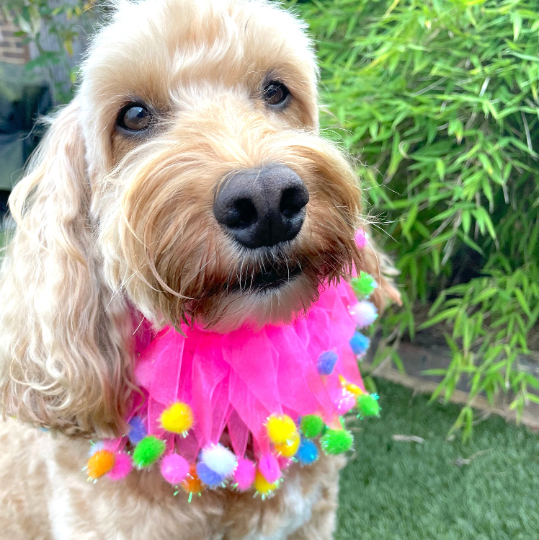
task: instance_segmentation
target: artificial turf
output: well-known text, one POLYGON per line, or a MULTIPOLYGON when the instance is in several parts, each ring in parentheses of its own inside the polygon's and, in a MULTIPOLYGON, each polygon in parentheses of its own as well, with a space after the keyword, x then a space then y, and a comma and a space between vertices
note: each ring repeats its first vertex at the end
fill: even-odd
POLYGON ((539 435, 493 416, 475 426, 472 441, 463 445, 458 434, 452 441, 446 440, 447 434, 458 414, 459 406, 436 403, 428 405, 428 397, 383 380, 376 380, 382 409, 381 419, 369 419, 353 422, 361 428, 356 435, 355 453, 341 475, 341 489, 336 540, 461 540, 496 540, 539 539, 539 435), (392 435, 413 435, 424 438, 424 443, 393 441, 392 435))

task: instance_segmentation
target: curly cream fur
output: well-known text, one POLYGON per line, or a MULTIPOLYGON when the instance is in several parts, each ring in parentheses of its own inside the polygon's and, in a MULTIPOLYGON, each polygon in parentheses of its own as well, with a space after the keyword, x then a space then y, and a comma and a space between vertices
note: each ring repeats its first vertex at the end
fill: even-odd
POLYGON ((133 336, 142 315, 158 326, 196 319, 221 332, 245 323, 258 325, 294 319, 316 300, 320 285, 348 277, 354 268, 370 271, 381 284, 374 299, 381 308, 388 298, 398 301, 398 294, 385 276, 392 268, 375 246, 359 252, 352 237, 360 219, 360 189, 353 170, 338 148, 319 137, 315 57, 301 22, 266 0, 163 0, 132 2, 120 0, 111 22, 97 34, 82 70, 82 83, 74 101, 50 119, 51 128, 29 166, 28 173, 12 194, 9 205, 17 226, 1 267, 0 294, 5 303, 0 311, 0 391, 3 414, 18 418, 0 421, 0 527, 12 540, 36 538, 160 539, 165 538, 278 540, 286 538, 330 539, 334 525, 339 460, 325 459, 311 469, 292 468, 284 487, 268 504, 229 492, 209 493, 191 506, 174 497, 156 473, 138 473, 124 483, 87 484, 80 470, 88 444, 84 436, 109 436, 124 432, 124 415, 136 386, 133 374, 133 336), (219 185, 237 171, 275 163, 286 164, 302 178, 311 195, 305 222, 296 240, 261 252, 239 248, 218 225, 211 211, 219 185), (302 268, 302 274, 279 289, 264 294, 241 286, 277 259, 302 268), (130 101, 144 101, 155 112, 156 124, 144 133, 129 137, 114 125, 120 109, 130 101), (262 81, 277 77, 289 87, 294 98, 285 110, 269 111, 261 98, 262 81), (21 425, 20 421, 51 429, 55 436, 21 425))

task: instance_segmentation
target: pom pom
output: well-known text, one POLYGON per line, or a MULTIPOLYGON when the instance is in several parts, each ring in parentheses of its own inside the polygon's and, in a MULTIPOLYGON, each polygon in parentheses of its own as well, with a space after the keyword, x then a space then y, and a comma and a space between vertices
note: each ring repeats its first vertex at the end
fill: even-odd
POLYGON ((351 339, 350 339, 349 343, 354 354, 357 356, 364 354, 368 348, 370 344, 369 338, 358 332, 355 332, 351 339))
POLYGON ((357 303, 348 310, 355 323, 361 328, 366 327, 370 325, 376 320, 377 316, 377 311, 375 306, 370 302, 364 300, 357 303))
POLYGON ((319 457, 319 453, 318 448, 314 442, 310 440, 306 439, 302 439, 300 446, 296 455, 297 459, 301 465, 309 465, 317 461, 319 457))
POLYGON ((192 410, 190 406, 182 402, 178 402, 165 409, 161 415, 160 420, 162 428, 169 432, 180 434, 185 436, 189 430, 193 425, 194 419, 192 410))
POLYGON ((196 464, 191 464, 189 468, 189 472, 186 479, 181 483, 181 487, 190 495, 189 499, 190 501, 193 494, 200 494, 203 488, 203 485, 197 473, 196 464))
POLYGON ((266 427, 269 439, 275 444, 282 444, 292 440, 295 435, 297 435, 297 428, 295 423, 288 415, 281 415, 279 416, 273 415, 269 417, 266 427))
POLYGON ((270 453, 265 453, 259 460, 258 465, 258 469, 261 475, 271 484, 275 483, 281 476, 281 471, 277 459, 274 455, 270 453))
POLYGON ((351 285, 355 293, 358 298, 368 298, 373 292, 377 287, 377 283, 371 275, 361 271, 359 277, 353 278, 351 281, 351 285))
POLYGON ((182 456, 173 453, 164 457, 161 464, 161 473, 166 481, 173 485, 179 484, 184 481, 189 473, 189 464, 182 456))
POLYGON ((102 476, 111 470, 114 465, 116 456, 113 452, 99 448, 89 459, 87 465, 88 475, 90 479, 94 480, 102 476))
POLYGON ((88 454, 89 457, 93 456, 96 452, 106 449, 105 448, 104 442, 100 441, 99 442, 93 443, 88 454))
POLYGON ((252 485, 254 481, 256 473, 256 468, 255 464, 251 461, 242 457, 238 462, 236 470, 234 474, 234 479, 236 486, 239 491, 245 491, 249 489, 252 485))
MULTIPOLYGON (((209 469, 224 479, 232 475, 237 465, 237 458, 231 451, 220 444, 212 444, 202 449, 200 456, 200 462, 204 464, 209 469)), ((202 478, 199 470, 199 476, 202 478)), ((209 482, 203 480, 206 484, 209 482)))
POLYGON ((320 435, 324 427, 324 422, 319 416, 315 415, 307 415, 302 418, 301 423, 300 429, 305 438, 311 439, 316 437, 320 435))
POLYGON ((285 457, 281 455, 280 454, 277 458, 278 463, 281 470, 281 471, 285 471, 292 463, 293 462, 291 458, 285 457))
POLYGON ((348 412, 356 406, 356 397, 357 396, 346 390, 343 390, 341 395, 339 399, 336 404, 337 409, 340 415, 346 414, 348 412))
POLYGON ((363 394, 358 396, 356 401, 359 412, 359 416, 362 417, 373 416, 378 417, 380 413, 381 408, 378 402, 379 396, 375 394, 363 394))
POLYGON ((299 447, 300 443, 300 437, 297 432, 292 438, 292 439, 282 444, 275 444, 275 450, 278 454, 287 458, 293 457, 296 453, 299 447))
POLYGON ((254 482, 254 486, 256 490, 263 498, 270 494, 278 488, 278 482, 273 482, 275 483, 268 482, 261 472, 257 471, 254 482))
POLYGON ((120 480, 126 477, 130 473, 133 468, 133 464, 131 456, 127 454, 123 453, 117 453, 115 457, 115 461, 114 465, 111 470, 107 473, 107 477, 112 480, 120 480))
POLYGON ((153 436, 147 436, 138 443, 133 453, 133 461, 138 468, 142 468, 150 466, 156 462, 163 454, 165 452, 166 446, 165 442, 153 436))
POLYGON ((367 236, 364 230, 362 229, 358 229, 355 234, 355 241, 359 249, 364 249, 367 244, 367 236))
POLYGON ((364 392, 361 388, 354 384, 347 381, 341 376, 340 375, 340 379, 342 387, 348 392, 354 395, 354 396, 358 396, 364 394, 364 392))
POLYGON ((226 477, 222 475, 211 469, 203 462, 199 462, 196 466, 196 470, 199 478, 203 483, 212 488, 218 487, 222 484, 226 477))
POLYGON ((336 363, 338 359, 337 353, 333 351, 325 351, 320 354, 317 360, 317 370, 320 375, 331 375, 334 369, 336 363))
POLYGON ((353 437, 351 433, 344 429, 328 429, 321 439, 321 444, 322 448, 326 454, 335 455, 343 453, 351 449, 353 444, 353 437))
POLYGON ((130 426, 128 435, 130 442, 134 445, 138 444, 143 438, 147 436, 147 431, 141 418, 135 415, 129 422, 129 426, 130 426))

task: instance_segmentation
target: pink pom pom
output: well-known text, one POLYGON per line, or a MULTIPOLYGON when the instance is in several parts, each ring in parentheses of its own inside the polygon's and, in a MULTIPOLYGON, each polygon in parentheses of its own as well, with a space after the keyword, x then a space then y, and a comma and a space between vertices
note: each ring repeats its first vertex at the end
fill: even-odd
POLYGON ((362 229, 358 229, 356 232, 355 236, 355 240, 357 245, 359 249, 363 249, 367 244, 367 237, 365 231, 362 229))
POLYGON ((349 309, 349 313, 359 328, 363 328, 369 326, 376 320, 377 316, 377 311, 375 306, 371 302, 365 301, 358 302, 349 309))
POLYGON ((254 481, 256 472, 256 468, 255 464, 251 461, 241 457, 238 461, 236 469, 234 475, 234 480, 237 485, 237 488, 241 491, 245 491, 249 489, 252 485, 254 481))
POLYGON ((355 407, 356 403, 356 396, 349 392, 344 389, 336 402, 337 409, 339 413, 339 415, 343 415, 350 411, 351 409, 355 407))
POLYGON ((127 476, 131 471, 133 467, 132 459, 130 455, 123 453, 116 453, 114 465, 111 470, 107 473, 107 477, 112 480, 121 480, 127 476))
POLYGON ((283 471, 285 470, 291 465, 292 461, 291 459, 281 455, 279 455, 277 459, 278 461, 279 466, 282 472, 283 471))
POLYGON ((177 454, 172 453, 164 457, 161 464, 161 473, 166 481, 173 485, 180 484, 187 476, 189 472, 189 464, 185 458, 177 454))
POLYGON ((258 468, 260 472, 267 482, 271 484, 275 483, 281 476, 281 472, 277 458, 271 453, 265 453, 260 459, 258 464, 258 468))

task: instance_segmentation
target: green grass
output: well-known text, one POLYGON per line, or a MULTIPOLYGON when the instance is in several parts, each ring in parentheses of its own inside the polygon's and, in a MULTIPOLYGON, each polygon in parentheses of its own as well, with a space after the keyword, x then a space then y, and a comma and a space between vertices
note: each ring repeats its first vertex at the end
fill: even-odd
POLYGON ((435 403, 427 406, 428 396, 413 395, 411 391, 386 381, 377 380, 383 416, 378 420, 363 420, 360 425, 362 429, 356 436, 356 455, 341 474, 341 497, 336 540, 436 540, 441 539, 500 540, 539 539, 539 437, 525 428, 506 423, 500 417, 492 417, 476 425, 471 442, 463 444, 458 434, 453 441, 447 441, 446 436, 460 407, 435 403), (392 435, 416 435, 425 439, 424 444, 392 441, 392 435), (468 459, 475 454, 469 465, 457 466, 459 460, 468 459))

